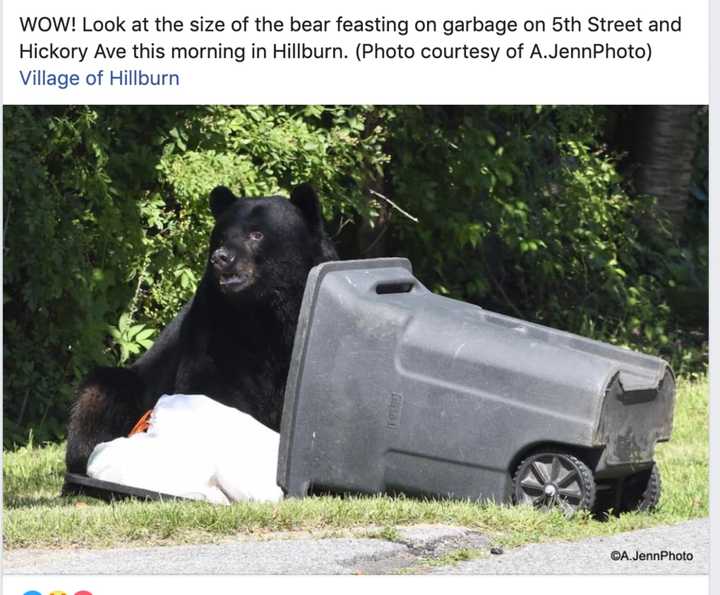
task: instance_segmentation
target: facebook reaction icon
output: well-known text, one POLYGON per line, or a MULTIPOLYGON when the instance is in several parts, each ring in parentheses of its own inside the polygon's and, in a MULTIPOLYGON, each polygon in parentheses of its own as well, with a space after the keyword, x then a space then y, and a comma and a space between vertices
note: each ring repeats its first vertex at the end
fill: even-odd
POLYGON ((31 591, 27 591, 22 595, 41 595, 41 593, 37 591, 33 590, 29 590, 31 591))

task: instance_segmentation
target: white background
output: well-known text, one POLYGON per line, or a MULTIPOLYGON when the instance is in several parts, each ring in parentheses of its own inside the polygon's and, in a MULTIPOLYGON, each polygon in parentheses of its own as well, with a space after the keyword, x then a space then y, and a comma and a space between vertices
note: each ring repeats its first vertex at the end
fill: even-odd
POLYGON ((176 0, 107 2, 87 1, 14 0, 4 3, 3 49, 5 103, 148 103, 261 103, 518 103, 592 103, 599 104, 628 103, 703 104, 708 102, 708 0, 605 0, 601 1, 553 0, 511 0, 475 2, 425 0, 408 3, 373 0, 293 2, 287 0, 231 2, 208 0, 181 3, 176 0), (380 61, 359 63, 354 60, 328 62, 316 61, 250 62, 240 63, 211 60, 144 62, 129 59, 113 62, 19 61, 19 42, 67 45, 131 45, 136 42, 183 45, 249 45, 253 41, 264 44, 270 40, 354 47, 357 40, 384 43, 473 45, 525 43, 527 49, 534 41, 580 45, 609 42, 619 45, 653 43, 652 61, 534 61, 491 63, 484 61, 380 61), (412 6, 412 16, 441 19, 478 17, 523 19, 559 16, 626 18, 683 18, 683 32, 666 34, 649 33, 515 34, 502 37, 485 34, 461 34, 448 38, 440 34, 429 37, 359 33, 323 35, 281 33, 270 36, 256 33, 178 33, 170 35, 154 33, 21 33, 17 16, 42 15, 137 18, 166 16, 178 18, 241 18, 245 16, 328 18, 340 15, 350 18, 373 18, 377 16, 409 18, 408 7, 412 6), (21 86, 19 69, 43 68, 49 71, 86 73, 123 68, 181 73, 181 87, 81 87, 65 90, 21 86))
POLYGON ((4 578, 4 595, 22 595, 28 590, 36 590, 45 595, 54 590, 61 590, 70 595, 81 589, 89 591, 94 595, 184 595, 245 594, 249 595, 279 593, 290 595, 309 593, 316 595, 377 595, 383 593, 420 595, 424 593, 462 595, 548 594, 619 595, 626 593, 636 595, 692 595, 708 593, 708 578, 703 576, 434 576, 325 576, 307 577, 177 576, 87 577, 65 576, 9 576, 4 578))

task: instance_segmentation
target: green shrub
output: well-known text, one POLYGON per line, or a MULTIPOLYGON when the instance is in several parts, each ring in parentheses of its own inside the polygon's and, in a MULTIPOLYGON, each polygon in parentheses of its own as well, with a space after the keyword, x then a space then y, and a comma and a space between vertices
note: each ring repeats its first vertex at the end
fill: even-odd
POLYGON ((152 338, 192 294, 202 272, 211 220, 206 203, 213 186, 223 183, 242 195, 287 193, 293 184, 311 179, 327 199, 324 204, 328 218, 342 212, 365 212, 360 191, 366 175, 374 175, 388 158, 382 151, 384 128, 366 125, 370 107, 209 108, 112 107, 9 107, 5 108, 4 273, 4 433, 6 446, 26 441, 30 427, 38 443, 63 438, 74 386, 94 364, 122 365, 151 345, 152 338))
POLYGON ((399 216, 394 225, 395 246, 411 258, 419 275, 435 291, 512 315, 667 357, 682 371, 702 367, 706 354, 678 349, 684 333, 675 327, 664 291, 672 277, 667 256, 674 248, 650 197, 628 195, 613 159, 601 143, 604 108, 486 107, 478 108, 403 108, 394 119, 392 177, 396 200, 420 220, 418 224, 399 216))
MULTIPOLYGON (((679 320, 676 304, 688 294, 676 291, 697 278, 707 254, 702 238, 689 248, 667 238, 650 198, 630 195, 603 140, 604 107, 527 107, 217 106, 190 108, 145 106, 59 107, 11 107, 4 108, 4 445, 23 444, 32 428, 36 443, 63 438, 74 385, 96 364, 121 365, 142 353, 193 292, 202 274, 211 219, 206 200, 211 188, 221 183, 241 195, 287 194, 295 183, 311 180, 322 196, 324 213, 345 258, 379 254, 410 256, 420 278, 434 290, 512 315, 666 356, 682 371, 697 370, 705 365, 704 331, 679 320)), ((707 179, 707 153, 698 153, 698 184, 707 179)), ((707 225, 695 209, 694 226, 707 225)))

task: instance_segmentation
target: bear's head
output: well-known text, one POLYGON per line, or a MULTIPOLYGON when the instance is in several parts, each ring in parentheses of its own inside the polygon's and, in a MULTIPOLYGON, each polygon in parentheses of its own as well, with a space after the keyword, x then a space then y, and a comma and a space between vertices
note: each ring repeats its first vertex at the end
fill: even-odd
POLYGON ((215 187, 210 196, 210 208, 215 220, 209 247, 207 272, 213 284, 224 297, 235 299, 250 296, 265 297, 282 290, 294 289, 302 292, 310 268, 320 262, 333 259, 336 255, 324 232, 319 201, 314 189, 308 184, 301 184, 293 189, 289 200, 278 196, 254 198, 238 198, 226 187, 215 187))

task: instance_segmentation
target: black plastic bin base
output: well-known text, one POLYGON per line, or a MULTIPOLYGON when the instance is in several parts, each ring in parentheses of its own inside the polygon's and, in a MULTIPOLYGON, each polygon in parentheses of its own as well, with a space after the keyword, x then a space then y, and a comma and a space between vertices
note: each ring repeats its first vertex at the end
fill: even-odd
POLYGON ((84 495, 108 501, 122 500, 132 498, 149 501, 161 501, 178 500, 185 501, 189 499, 178 496, 163 493, 95 479, 84 475, 72 473, 65 473, 66 491, 70 491, 75 495, 84 495))

